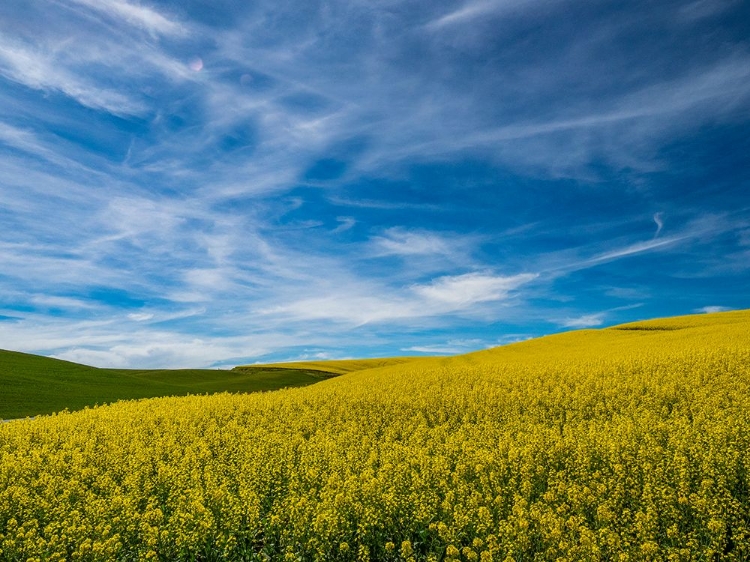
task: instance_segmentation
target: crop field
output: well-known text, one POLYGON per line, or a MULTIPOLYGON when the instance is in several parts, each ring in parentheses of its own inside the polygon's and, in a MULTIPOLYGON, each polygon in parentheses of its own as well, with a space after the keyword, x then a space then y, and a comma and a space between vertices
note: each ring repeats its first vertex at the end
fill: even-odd
POLYGON ((202 369, 156 370, 102 369, 60 360, 15 352, 0 350, 0 419, 9 419, 53 413, 64 409, 75 410, 120 400, 221 392, 252 392, 274 390, 281 388, 305 386, 314 383, 339 373, 291 365, 283 368, 250 367, 231 370, 202 369))
POLYGON ((234 369, 241 370, 247 369, 249 370, 261 368, 274 369, 282 368, 315 371, 320 371, 325 373, 344 374, 357 371, 387 366, 392 366, 402 364, 418 359, 414 357, 394 357, 392 358, 358 359, 348 360, 333 360, 307 361, 239 366, 234 369))
POLYGON ((457 357, 416 360, 346 374, 308 387, 266 393, 154 398, 0 425, 0 560, 69 560, 500 561, 615 561, 750 560, 750 312, 742 311, 644 322, 607 329, 570 332, 457 357))

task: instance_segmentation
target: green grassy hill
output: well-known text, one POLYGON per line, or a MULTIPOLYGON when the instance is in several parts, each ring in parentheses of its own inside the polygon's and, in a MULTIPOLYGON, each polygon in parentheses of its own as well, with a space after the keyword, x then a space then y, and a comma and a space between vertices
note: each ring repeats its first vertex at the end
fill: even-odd
POLYGON ((102 369, 60 360, 17 352, 0 350, 0 419, 9 419, 46 414, 66 409, 73 410, 119 400, 220 392, 253 392, 308 385, 337 374, 336 372, 327 372, 319 366, 314 369, 303 366, 247 367, 231 370, 186 369, 178 370, 146 370, 102 369))

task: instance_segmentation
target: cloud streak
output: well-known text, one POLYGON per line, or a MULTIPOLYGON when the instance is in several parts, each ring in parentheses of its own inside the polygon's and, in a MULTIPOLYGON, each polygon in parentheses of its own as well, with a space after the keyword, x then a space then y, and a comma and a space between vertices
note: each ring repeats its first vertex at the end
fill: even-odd
POLYGON ((8 79, 33 89, 45 91, 57 91, 74 99, 81 104, 92 109, 101 109, 113 114, 122 116, 142 114, 146 109, 144 105, 113 89, 100 88, 68 71, 61 65, 54 62, 55 54, 49 52, 43 53, 38 50, 19 43, 14 44, 0 39, 0 75, 8 79))
POLYGON ((430 30, 437 31, 456 26, 470 23, 481 17, 516 15, 526 12, 540 5, 550 6, 550 2, 541 2, 537 0, 480 0, 472 2, 468 2, 461 7, 437 18, 429 22, 425 27, 430 30))
POLYGON ((412 286, 413 291, 428 300, 450 307, 461 308, 484 302, 502 300, 508 298, 512 291, 536 279, 537 274, 526 273, 509 276, 500 276, 477 272, 453 276, 445 276, 434 280, 428 284, 412 286))
POLYGON ((605 317, 605 313, 596 313, 594 314, 587 314, 577 317, 571 318, 567 318, 561 321, 560 325, 566 328, 572 328, 577 329, 595 327, 601 326, 604 322, 605 317))
POLYGON ((653 219, 657 227, 657 229, 654 235, 654 238, 657 238, 662 230, 664 225, 663 218, 663 213, 655 213, 653 217, 653 219))
POLYGON ((108 16, 123 20, 131 24, 144 29, 151 33, 170 36, 175 35, 182 35, 186 32, 182 25, 154 9, 144 5, 133 4, 123 0, 71 0, 75 3, 108 16))

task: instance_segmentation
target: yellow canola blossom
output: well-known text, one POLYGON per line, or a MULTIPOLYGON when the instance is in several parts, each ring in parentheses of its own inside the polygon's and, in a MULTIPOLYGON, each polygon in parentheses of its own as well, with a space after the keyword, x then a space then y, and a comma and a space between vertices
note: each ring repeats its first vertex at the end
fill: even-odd
POLYGON ((135 401, 0 425, 0 561, 214 560, 357 561, 669 561, 750 559, 750 312, 736 312, 564 334, 454 358, 421 360, 347 375, 306 388, 251 395, 217 395, 135 401))

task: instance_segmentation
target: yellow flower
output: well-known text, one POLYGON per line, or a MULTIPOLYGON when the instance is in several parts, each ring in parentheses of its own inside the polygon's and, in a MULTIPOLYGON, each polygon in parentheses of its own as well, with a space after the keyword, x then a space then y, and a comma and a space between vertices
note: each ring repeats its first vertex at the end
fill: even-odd
POLYGON ((456 557, 460 555, 460 552, 458 548, 453 545, 449 545, 446 549, 446 555, 452 557, 456 557))

